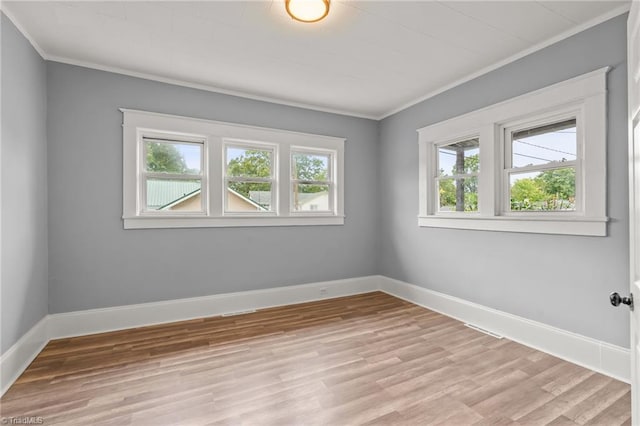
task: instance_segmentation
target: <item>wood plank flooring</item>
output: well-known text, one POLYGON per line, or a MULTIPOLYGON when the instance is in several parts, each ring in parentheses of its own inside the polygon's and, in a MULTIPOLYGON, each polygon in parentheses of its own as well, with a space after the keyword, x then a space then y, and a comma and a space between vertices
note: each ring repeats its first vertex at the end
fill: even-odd
POLYGON ((368 294, 263 310, 252 314, 209 318, 80 337, 51 341, 0 401, 0 415, 6 417, 40 416, 45 425, 329 425, 520 425, 630 424, 630 386, 505 339, 498 339, 468 328, 457 321, 379 292, 368 294))

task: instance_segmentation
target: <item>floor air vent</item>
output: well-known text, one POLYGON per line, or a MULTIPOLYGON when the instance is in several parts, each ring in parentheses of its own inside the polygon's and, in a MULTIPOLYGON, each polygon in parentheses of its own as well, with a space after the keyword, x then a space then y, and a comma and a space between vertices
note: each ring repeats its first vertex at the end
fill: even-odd
POLYGON ((483 333, 493 337, 497 339, 501 339, 505 337, 504 336, 497 334, 477 326, 473 325, 474 324, 465 323, 464 325, 472 329, 483 333))
POLYGON ((255 310, 248 310, 246 311, 241 311, 226 313, 225 313, 220 316, 225 317, 234 316, 247 314, 254 313, 257 311, 255 310))

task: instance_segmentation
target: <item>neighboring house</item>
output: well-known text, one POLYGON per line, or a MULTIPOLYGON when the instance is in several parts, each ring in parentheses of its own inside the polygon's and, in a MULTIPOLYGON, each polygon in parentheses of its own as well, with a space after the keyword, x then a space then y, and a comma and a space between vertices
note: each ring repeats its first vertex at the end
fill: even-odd
POLYGON ((329 211, 329 201, 328 192, 317 192, 315 193, 297 193, 297 202, 296 204, 297 210, 304 211, 329 211))
POLYGON ((249 198, 269 210, 271 206, 271 191, 249 191, 249 198))
MULTIPOLYGON (((147 183, 147 206, 149 210, 195 211, 201 210, 201 191, 199 182, 189 181, 163 180, 149 180, 147 183)), ((228 188, 227 207, 229 211, 241 212, 248 211, 264 211, 268 209, 237 192, 228 188)))
MULTIPOLYGON (((307 193, 295 193, 294 195, 297 199, 294 203, 296 206, 296 210, 301 211, 329 211, 329 201, 328 192, 307 193)), ((263 206, 269 210, 271 203, 271 192, 267 191, 250 191, 249 193, 250 199, 263 206)))

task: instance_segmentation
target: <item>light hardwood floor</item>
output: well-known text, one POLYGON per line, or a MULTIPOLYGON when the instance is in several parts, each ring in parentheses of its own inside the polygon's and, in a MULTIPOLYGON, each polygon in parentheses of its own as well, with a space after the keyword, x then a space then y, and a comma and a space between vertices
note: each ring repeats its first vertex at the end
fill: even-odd
POLYGON ((1 416, 42 416, 44 424, 113 425, 198 425, 202 424, 257 425, 445 424, 450 425, 630 424, 630 389, 628 385, 505 339, 497 339, 468 328, 457 321, 379 292, 362 295, 263 310, 256 313, 227 317, 216 317, 52 341, 1 400, 1 416))

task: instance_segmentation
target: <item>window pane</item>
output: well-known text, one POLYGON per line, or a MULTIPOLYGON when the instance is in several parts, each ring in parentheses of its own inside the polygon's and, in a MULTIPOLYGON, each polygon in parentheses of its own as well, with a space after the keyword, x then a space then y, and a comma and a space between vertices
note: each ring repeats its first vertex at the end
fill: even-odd
POLYGON ((242 182, 228 182, 226 190, 226 210, 230 212, 264 212, 272 210, 272 183, 242 182))
POLYGON ((293 187, 292 200, 295 211, 330 211, 329 199, 330 185, 323 185, 301 184, 294 183, 293 187))
POLYGON ((296 180, 311 181, 326 181, 330 179, 329 165, 330 163, 330 155, 303 153, 292 153, 292 178, 296 180))
POLYGON ((201 180, 197 179, 190 180, 172 179, 147 179, 146 186, 146 203, 145 210, 168 211, 176 211, 193 212, 202 211, 201 190, 201 180))
POLYGON ((202 144, 197 144, 159 141, 150 139, 145 139, 146 161, 146 171, 158 173, 191 174, 197 175, 201 173, 202 144))
POLYGON ((561 122, 525 130, 518 131, 512 133, 512 166, 513 168, 567 161, 573 161, 577 159, 576 119, 572 119, 561 122))
POLYGON ((448 145, 438 147, 438 164, 439 176, 450 176, 454 175, 475 173, 479 171, 479 139, 475 138, 448 145))
POLYGON ((272 151, 248 148, 236 147, 227 147, 226 150, 226 169, 227 176, 238 177, 246 177, 269 178, 272 176, 272 151))
POLYGON ((444 212, 453 211, 478 212, 478 202, 477 185, 478 181, 477 177, 471 177, 469 178, 458 178, 460 179, 450 178, 441 179, 438 181, 439 199, 439 211, 444 212))
POLYGON ((512 211, 575 211, 575 169, 571 167, 568 168, 560 168, 530 173, 514 173, 510 175, 510 201, 512 211))

